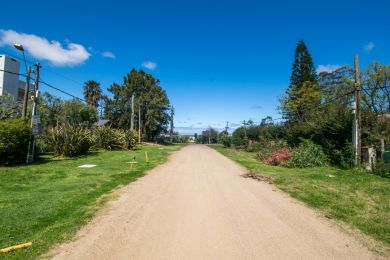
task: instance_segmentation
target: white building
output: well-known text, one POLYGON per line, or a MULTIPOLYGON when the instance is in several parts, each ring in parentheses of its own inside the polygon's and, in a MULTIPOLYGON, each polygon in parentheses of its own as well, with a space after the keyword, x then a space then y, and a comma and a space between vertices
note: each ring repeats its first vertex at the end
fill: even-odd
POLYGON ((5 93, 9 93, 17 100, 22 100, 24 95, 25 82, 20 80, 19 81, 20 62, 12 57, 2 54, 0 54, 0 97, 5 93))

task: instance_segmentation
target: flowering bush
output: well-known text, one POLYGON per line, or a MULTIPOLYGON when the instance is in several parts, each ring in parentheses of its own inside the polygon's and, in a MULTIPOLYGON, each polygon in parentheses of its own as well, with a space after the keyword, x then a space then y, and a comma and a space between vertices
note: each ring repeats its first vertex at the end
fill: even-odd
POLYGON ((292 155, 291 151, 287 148, 283 148, 272 153, 272 155, 268 157, 264 160, 265 163, 269 165, 279 165, 284 162, 292 159, 292 155))

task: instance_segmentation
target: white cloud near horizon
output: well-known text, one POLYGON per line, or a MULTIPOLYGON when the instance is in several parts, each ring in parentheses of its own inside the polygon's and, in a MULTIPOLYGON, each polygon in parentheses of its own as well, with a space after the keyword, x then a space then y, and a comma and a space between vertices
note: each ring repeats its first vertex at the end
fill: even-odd
POLYGON ((150 70, 154 70, 157 66, 157 63, 150 61, 146 61, 142 63, 142 67, 146 68, 150 70))
POLYGON ((22 44, 26 52, 33 57, 37 59, 44 60, 48 61, 55 66, 73 66, 81 64, 87 60, 88 60, 91 55, 84 46, 71 42, 67 42, 65 47, 58 41, 53 40, 49 42, 46 38, 31 34, 19 33, 13 30, 0 30, 0 46, 8 45, 12 46, 16 43, 22 44))
POLYGON ((370 53, 375 47, 375 44, 371 41, 369 42, 365 45, 364 44, 364 49, 366 53, 370 53))
POLYGON ((317 69, 316 70, 317 74, 320 74, 321 72, 325 72, 329 73, 333 72, 342 67, 342 66, 335 64, 336 65, 329 64, 327 65, 319 65, 317 69))
POLYGON ((101 55, 102 57, 107 58, 115 59, 116 58, 115 54, 109 51, 104 51, 106 52, 102 52, 101 55))

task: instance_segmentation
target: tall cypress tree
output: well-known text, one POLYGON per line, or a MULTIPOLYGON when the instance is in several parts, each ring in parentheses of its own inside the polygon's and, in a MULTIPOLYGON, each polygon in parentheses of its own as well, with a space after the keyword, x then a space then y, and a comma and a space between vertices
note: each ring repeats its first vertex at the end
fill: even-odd
POLYGON ((317 84, 317 76, 312 58, 304 41, 300 40, 296 46, 294 62, 292 68, 292 74, 290 80, 290 84, 286 92, 286 96, 281 100, 282 104, 283 117, 290 122, 295 122, 307 119, 310 115, 307 115, 320 103, 320 93, 317 84))

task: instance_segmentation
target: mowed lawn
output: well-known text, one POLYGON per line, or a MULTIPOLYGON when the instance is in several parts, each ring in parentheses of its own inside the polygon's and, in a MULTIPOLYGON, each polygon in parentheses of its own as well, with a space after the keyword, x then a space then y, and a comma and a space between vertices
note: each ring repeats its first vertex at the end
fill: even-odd
POLYGON ((120 185, 125 185, 141 176, 148 170, 166 161, 172 151, 176 150, 181 146, 167 146, 145 145, 134 151, 103 151, 95 152, 77 159, 58 160, 50 159, 42 160, 29 166, 7 167, 0 167, 0 248, 31 241, 33 246, 26 249, 22 249, 6 254, 0 254, 0 258, 19 259, 28 259, 35 258, 44 253, 54 244, 72 238, 77 230, 91 218, 99 207, 107 200, 112 199, 113 195, 103 196, 120 185), (132 161, 134 157, 138 164, 131 170, 128 162, 132 161), (77 168, 84 164, 96 164, 95 168, 77 168), (145 151, 148 151, 149 163, 145 163, 145 151))
POLYGON ((220 146, 210 146, 213 148, 252 171, 264 175, 273 177, 273 183, 279 188, 312 207, 320 210, 326 217, 341 220, 347 223, 378 240, 384 242, 386 248, 390 248, 390 179, 384 178, 354 170, 343 170, 331 167, 312 168, 302 169, 293 169, 266 165, 256 160, 254 153, 224 148, 220 146))

